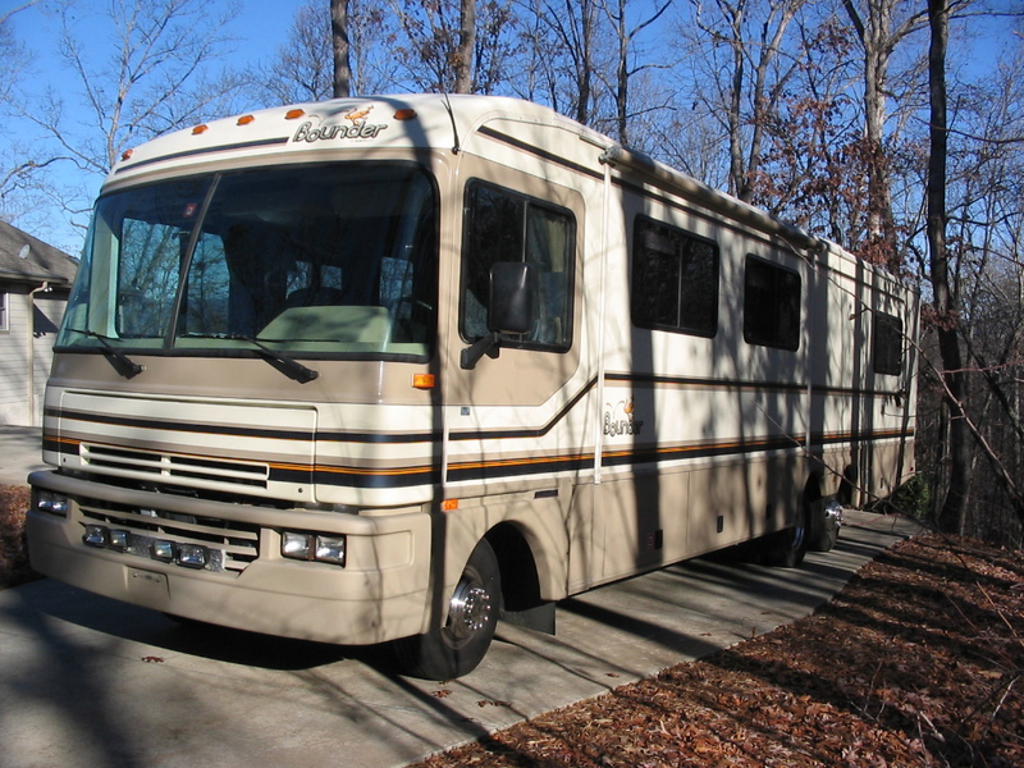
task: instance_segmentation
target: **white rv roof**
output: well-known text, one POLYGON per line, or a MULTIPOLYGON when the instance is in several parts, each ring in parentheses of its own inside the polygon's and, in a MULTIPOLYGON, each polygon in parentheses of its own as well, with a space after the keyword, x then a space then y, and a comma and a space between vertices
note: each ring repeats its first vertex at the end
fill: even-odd
POLYGON ((537 125, 557 126, 604 146, 612 144, 611 140, 543 106, 512 98, 485 96, 418 94, 337 99, 329 101, 282 106, 217 120, 165 135, 127 151, 113 168, 108 181, 127 179, 159 167, 183 167, 208 161, 323 150, 382 148, 452 147, 471 138, 476 129, 490 118, 499 116, 537 125))
POLYGON ((297 161, 309 159, 311 153, 378 148, 417 149, 460 147, 469 152, 480 127, 486 124, 554 127, 585 142, 595 152, 589 156, 665 185, 703 205, 769 233, 781 236, 796 248, 826 249, 851 261, 855 259, 839 246, 818 238, 646 156, 619 147, 614 140, 542 105, 513 98, 477 95, 408 94, 348 98, 281 106, 216 120, 165 135, 125 152, 108 177, 107 183, 129 181, 155 171, 186 172, 210 162, 236 162, 248 164, 255 160, 288 157, 297 161))

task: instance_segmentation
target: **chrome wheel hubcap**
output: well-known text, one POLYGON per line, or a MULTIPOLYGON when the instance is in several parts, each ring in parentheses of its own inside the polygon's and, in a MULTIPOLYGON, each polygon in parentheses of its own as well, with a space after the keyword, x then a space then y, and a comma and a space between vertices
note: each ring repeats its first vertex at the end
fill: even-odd
POLYGON ((449 611, 448 628, 452 636, 458 640, 466 639, 485 628, 488 624, 492 613, 492 604, 491 595, 479 580, 463 576, 450 601, 449 611))

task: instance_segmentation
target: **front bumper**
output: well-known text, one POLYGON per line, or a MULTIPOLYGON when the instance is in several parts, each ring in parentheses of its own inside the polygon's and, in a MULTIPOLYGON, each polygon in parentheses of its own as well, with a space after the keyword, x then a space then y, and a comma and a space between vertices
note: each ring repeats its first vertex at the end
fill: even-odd
POLYGON ((349 645, 372 644, 423 632, 427 629, 430 537, 429 515, 417 511, 371 516, 301 509, 286 509, 213 501, 119 487, 44 470, 30 475, 32 487, 63 494, 71 500, 65 516, 33 509, 28 514, 29 555, 35 570, 95 593, 188 618, 268 634, 349 645), (194 526, 205 545, 216 550, 207 532, 210 521, 222 522, 229 543, 235 529, 249 531, 254 555, 229 570, 192 569, 141 554, 88 546, 82 541, 86 524, 96 524, 98 513, 118 517, 118 526, 145 526, 157 513, 178 520, 199 520, 207 526, 194 526), (347 537, 346 565, 289 560, 280 554, 281 530, 306 530, 347 537))

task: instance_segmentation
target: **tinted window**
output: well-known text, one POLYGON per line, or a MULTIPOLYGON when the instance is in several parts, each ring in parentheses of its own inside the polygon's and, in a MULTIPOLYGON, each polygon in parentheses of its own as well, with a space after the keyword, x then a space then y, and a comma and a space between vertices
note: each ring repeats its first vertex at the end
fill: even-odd
POLYGON ((635 225, 631 309, 634 324, 640 327, 674 331, 709 337, 717 332, 719 258, 716 244, 672 226, 646 218, 638 218, 635 225))
POLYGON ((498 262, 525 262, 534 266, 537 275, 534 325, 528 333, 503 339, 503 346, 564 350, 571 346, 575 221, 569 212, 515 192, 479 181, 472 181, 467 187, 465 214, 460 325, 462 336, 470 342, 487 335, 491 266, 498 262))
POLYGON ((432 179, 420 166, 410 163, 352 162, 240 170, 124 188, 99 199, 87 250, 66 316, 59 345, 98 349, 111 344, 137 349, 169 347, 180 353, 250 353, 258 343, 298 356, 406 359, 428 357, 436 330, 437 273, 436 194, 432 179))
POLYGON ((744 289, 744 338, 748 343, 792 350, 798 350, 800 337, 801 280, 796 272, 778 266, 748 254, 746 259, 744 289))
POLYGON ((891 315, 875 311, 873 315, 874 322, 872 350, 873 354, 873 370, 877 373, 889 375, 898 375, 901 371, 903 352, 903 325, 901 319, 891 315))

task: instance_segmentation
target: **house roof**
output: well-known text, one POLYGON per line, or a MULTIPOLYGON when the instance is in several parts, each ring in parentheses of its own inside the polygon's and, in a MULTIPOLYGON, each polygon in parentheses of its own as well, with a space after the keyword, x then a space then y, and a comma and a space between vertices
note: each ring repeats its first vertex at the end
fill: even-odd
POLYGON ((78 262, 66 253, 5 222, 0 221, 0 279, 24 282, 38 282, 47 281, 53 284, 70 286, 78 269, 78 262))

